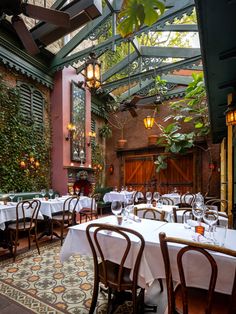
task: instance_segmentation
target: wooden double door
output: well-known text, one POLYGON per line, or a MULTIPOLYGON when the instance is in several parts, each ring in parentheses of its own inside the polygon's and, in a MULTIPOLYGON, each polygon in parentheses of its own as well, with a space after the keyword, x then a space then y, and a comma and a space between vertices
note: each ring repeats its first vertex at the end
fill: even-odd
POLYGON ((156 170, 156 166, 154 162, 157 156, 152 154, 153 155, 126 156, 125 161, 125 166, 124 179, 126 186, 131 186, 135 189, 144 192, 144 194, 147 190, 154 191, 158 191, 162 194, 169 193, 176 187, 180 193, 192 192, 196 192, 195 182, 195 171, 193 153, 188 154, 174 157, 168 156, 165 161, 167 162, 167 168, 162 170, 157 173, 156 170))

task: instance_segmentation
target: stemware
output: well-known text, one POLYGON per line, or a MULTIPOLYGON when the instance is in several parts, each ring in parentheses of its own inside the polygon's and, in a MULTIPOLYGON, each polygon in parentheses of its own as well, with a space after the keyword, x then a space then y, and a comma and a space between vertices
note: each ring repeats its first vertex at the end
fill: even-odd
POLYGON ((153 194, 153 198, 157 203, 160 197, 160 193, 158 192, 154 192, 153 194))
POLYGON ((206 207, 204 203, 202 202, 194 202, 192 206, 192 212, 194 217, 197 218, 198 224, 200 225, 201 220, 203 217, 206 207))
POLYGON ((15 196, 15 192, 13 191, 9 191, 8 195, 11 201, 12 202, 15 196))
POLYGON ((75 189, 75 194, 78 196, 80 192, 80 190, 77 186, 75 189))
POLYGON ((46 194, 46 189, 42 189, 41 192, 42 197, 44 198, 46 194))
POLYGON ((113 214, 117 216, 121 214, 122 210, 122 203, 119 201, 112 201, 111 206, 111 210, 113 214))
POLYGON ((213 208, 206 208, 205 213, 204 211, 203 218, 204 222, 208 224, 209 226, 209 237, 214 243, 213 232, 213 226, 217 223, 218 219, 218 210, 217 208, 211 209, 213 208))
POLYGON ((130 212, 132 212, 134 208, 134 202, 133 198, 126 198, 125 205, 125 212, 128 219, 130 215, 130 212))
POLYGON ((53 189, 49 189, 48 194, 49 192, 50 199, 52 199, 53 193, 53 189))
POLYGON ((151 205, 152 193, 150 192, 146 192, 146 196, 147 204, 150 206, 151 205))

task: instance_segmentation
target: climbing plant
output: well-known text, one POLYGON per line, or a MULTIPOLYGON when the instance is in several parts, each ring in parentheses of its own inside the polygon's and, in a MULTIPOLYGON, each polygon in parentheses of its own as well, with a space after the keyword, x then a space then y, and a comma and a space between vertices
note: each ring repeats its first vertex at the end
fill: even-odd
POLYGON ((17 88, 8 86, 6 82, 4 82, 3 77, 0 77, 0 174, 0 191, 5 193, 11 190, 15 190, 16 192, 33 191, 38 191, 42 188, 49 187, 50 183, 50 139, 48 133, 46 133, 45 129, 43 135, 38 133, 33 121, 31 119, 27 124, 20 111, 19 94, 17 88))

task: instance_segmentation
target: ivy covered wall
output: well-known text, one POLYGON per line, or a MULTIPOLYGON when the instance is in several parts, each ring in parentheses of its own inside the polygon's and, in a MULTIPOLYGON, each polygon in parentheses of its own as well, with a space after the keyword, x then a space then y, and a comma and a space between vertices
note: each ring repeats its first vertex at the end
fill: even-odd
POLYGON ((2 67, 0 82, 0 192, 7 192, 14 189, 16 192, 37 191, 50 186, 50 143, 51 141, 48 103, 49 95, 49 91, 45 88, 43 93, 45 100, 45 112, 43 129, 43 133, 39 133, 34 124, 33 120, 24 118, 20 111, 19 93, 16 86, 17 78, 29 83, 28 79, 10 71, 2 67))

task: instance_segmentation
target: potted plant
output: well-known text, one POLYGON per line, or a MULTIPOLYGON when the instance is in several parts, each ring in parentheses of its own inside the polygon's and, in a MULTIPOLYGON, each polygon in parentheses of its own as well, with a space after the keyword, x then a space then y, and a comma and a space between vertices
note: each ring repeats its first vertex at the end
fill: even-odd
POLYGON ((110 125, 106 123, 100 128, 99 129, 99 135, 103 138, 108 138, 112 136, 112 131, 110 126, 108 126, 110 125))

